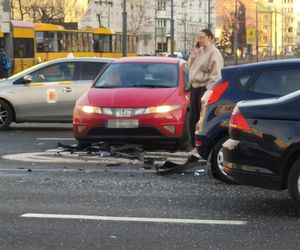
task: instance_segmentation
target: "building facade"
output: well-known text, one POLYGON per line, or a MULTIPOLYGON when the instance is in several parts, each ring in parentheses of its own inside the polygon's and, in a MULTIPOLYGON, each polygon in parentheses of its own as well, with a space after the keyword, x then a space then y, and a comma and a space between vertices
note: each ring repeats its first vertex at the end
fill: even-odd
MULTIPOLYGON (((238 47, 245 47, 245 53, 256 54, 258 53, 261 56, 266 56, 290 54, 297 49, 297 16, 295 12, 295 0, 240 0, 236 1, 226 0, 217 0, 216 9, 217 9, 216 18, 216 27, 218 36, 223 36, 226 24, 227 26, 226 32, 232 33, 235 29, 242 36, 246 34, 245 44, 240 44, 240 36, 238 47), (244 18, 245 26, 242 28, 246 30, 243 35, 239 32, 243 29, 234 25, 234 23, 239 23, 240 19, 238 18, 244 18), (243 6, 245 12, 243 17, 241 17, 240 6, 243 6)), ((239 53, 243 53, 240 50, 239 53)))
MULTIPOLYGON (((126 11, 127 9, 127 23, 128 31, 137 34, 138 38, 138 54, 153 54, 156 52, 170 52, 171 48, 171 37, 170 33, 171 25, 171 0, 127 0, 126 11)), ((180 51, 187 54, 201 29, 209 27, 213 30, 215 29, 215 0, 208 1, 198 0, 182 0, 174 1, 173 5, 174 21, 174 31, 175 51, 180 51)), ((117 32, 122 32, 122 26, 123 0, 100 0, 96 1, 90 0, 87 11, 80 24, 81 27, 96 27, 103 26, 108 27, 117 32)))

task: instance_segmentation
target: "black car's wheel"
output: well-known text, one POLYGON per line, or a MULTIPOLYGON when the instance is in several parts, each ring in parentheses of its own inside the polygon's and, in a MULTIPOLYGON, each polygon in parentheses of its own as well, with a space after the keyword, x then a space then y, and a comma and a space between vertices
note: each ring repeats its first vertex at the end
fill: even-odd
POLYGON ((293 202, 298 210, 299 212, 300 210, 300 159, 298 159, 293 165, 290 171, 288 178, 288 188, 290 196, 291 197, 293 202))
POLYGON ((229 184, 237 184, 237 182, 233 181, 226 173, 223 168, 223 159, 222 144, 229 138, 227 137, 220 139, 215 145, 211 153, 210 159, 208 162, 209 165, 210 163, 211 172, 214 178, 220 180, 229 184))
POLYGON ((13 121, 13 111, 9 104, 6 102, 2 100, 0 100, 0 130, 4 130, 8 129, 10 125, 13 121))

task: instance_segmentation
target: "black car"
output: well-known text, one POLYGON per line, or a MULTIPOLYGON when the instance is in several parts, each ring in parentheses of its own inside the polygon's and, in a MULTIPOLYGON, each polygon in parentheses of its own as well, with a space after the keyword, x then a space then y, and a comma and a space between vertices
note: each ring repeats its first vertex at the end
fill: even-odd
POLYGON ((222 145, 228 138, 228 126, 231 113, 236 103, 242 100, 249 100, 266 98, 280 96, 293 92, 300 89, 300 59, 291 59, 289 60, 281 60, 256 63, 227 67, 222 70, 222 78, 220 82, 205 93, 202 99, 202 110, 199 122, 198 121, 196 132, 196 145, 198 152, 203 159, 207 159, 208 166, 215 178, 231 183, 232 181, 223 170, 223 164, 222 145))
POLYGON ((224 170, 232 180, 240 183, 277 190, 288 189, 293 202, 300 211, 300 112, 299 108, 300 104, 300 90, 288 95, 278 98, 239 102, 236 106, 233 112, 230 120, 229 131, 230 139, 225 142, 222 149, 224 158, 223 164, 224 170))

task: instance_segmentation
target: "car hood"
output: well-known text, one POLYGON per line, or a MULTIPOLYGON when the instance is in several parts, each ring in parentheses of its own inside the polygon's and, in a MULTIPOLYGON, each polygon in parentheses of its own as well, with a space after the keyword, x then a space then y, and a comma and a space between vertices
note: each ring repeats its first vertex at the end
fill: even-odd
POLYGON ((13 86, 12 85, 12 81, 9 79, 0 79, 0 88, 3 87, 13 86))
POLYGON ((89 105, 93 106, 104 107, 114 107, 119 108, 124 107, 122 108, 131 107, 133 108, 138 107, 144 107, 159 106, 174 93, 179 90, 176 88, 113 88, 107 89, 95 88, 91 88, 88 93, 89 105))

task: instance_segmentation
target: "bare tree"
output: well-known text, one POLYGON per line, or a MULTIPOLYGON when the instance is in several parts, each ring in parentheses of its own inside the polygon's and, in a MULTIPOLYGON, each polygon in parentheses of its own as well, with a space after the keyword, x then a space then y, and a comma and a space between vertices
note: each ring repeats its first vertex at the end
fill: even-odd
POLYGON ((130 12, 128 18, 128 30, 133 33, 137 35, 141 35, 143 28, 150 19, 151 18, 147 15, 147 11, 149 8, 149 1, 147 0, 129 0, 128 3, 130 7, 130 12))
POLYGON ((61 21, 59 22, 67 21, 71 21, 75 22, 79 20, 82 15, 84 14, 85 8, 78 0, 11 0, 12 10, 12 17, 16 19, 25 20, 30 20, 36 22, 43 22, 47 23, 61 21))

